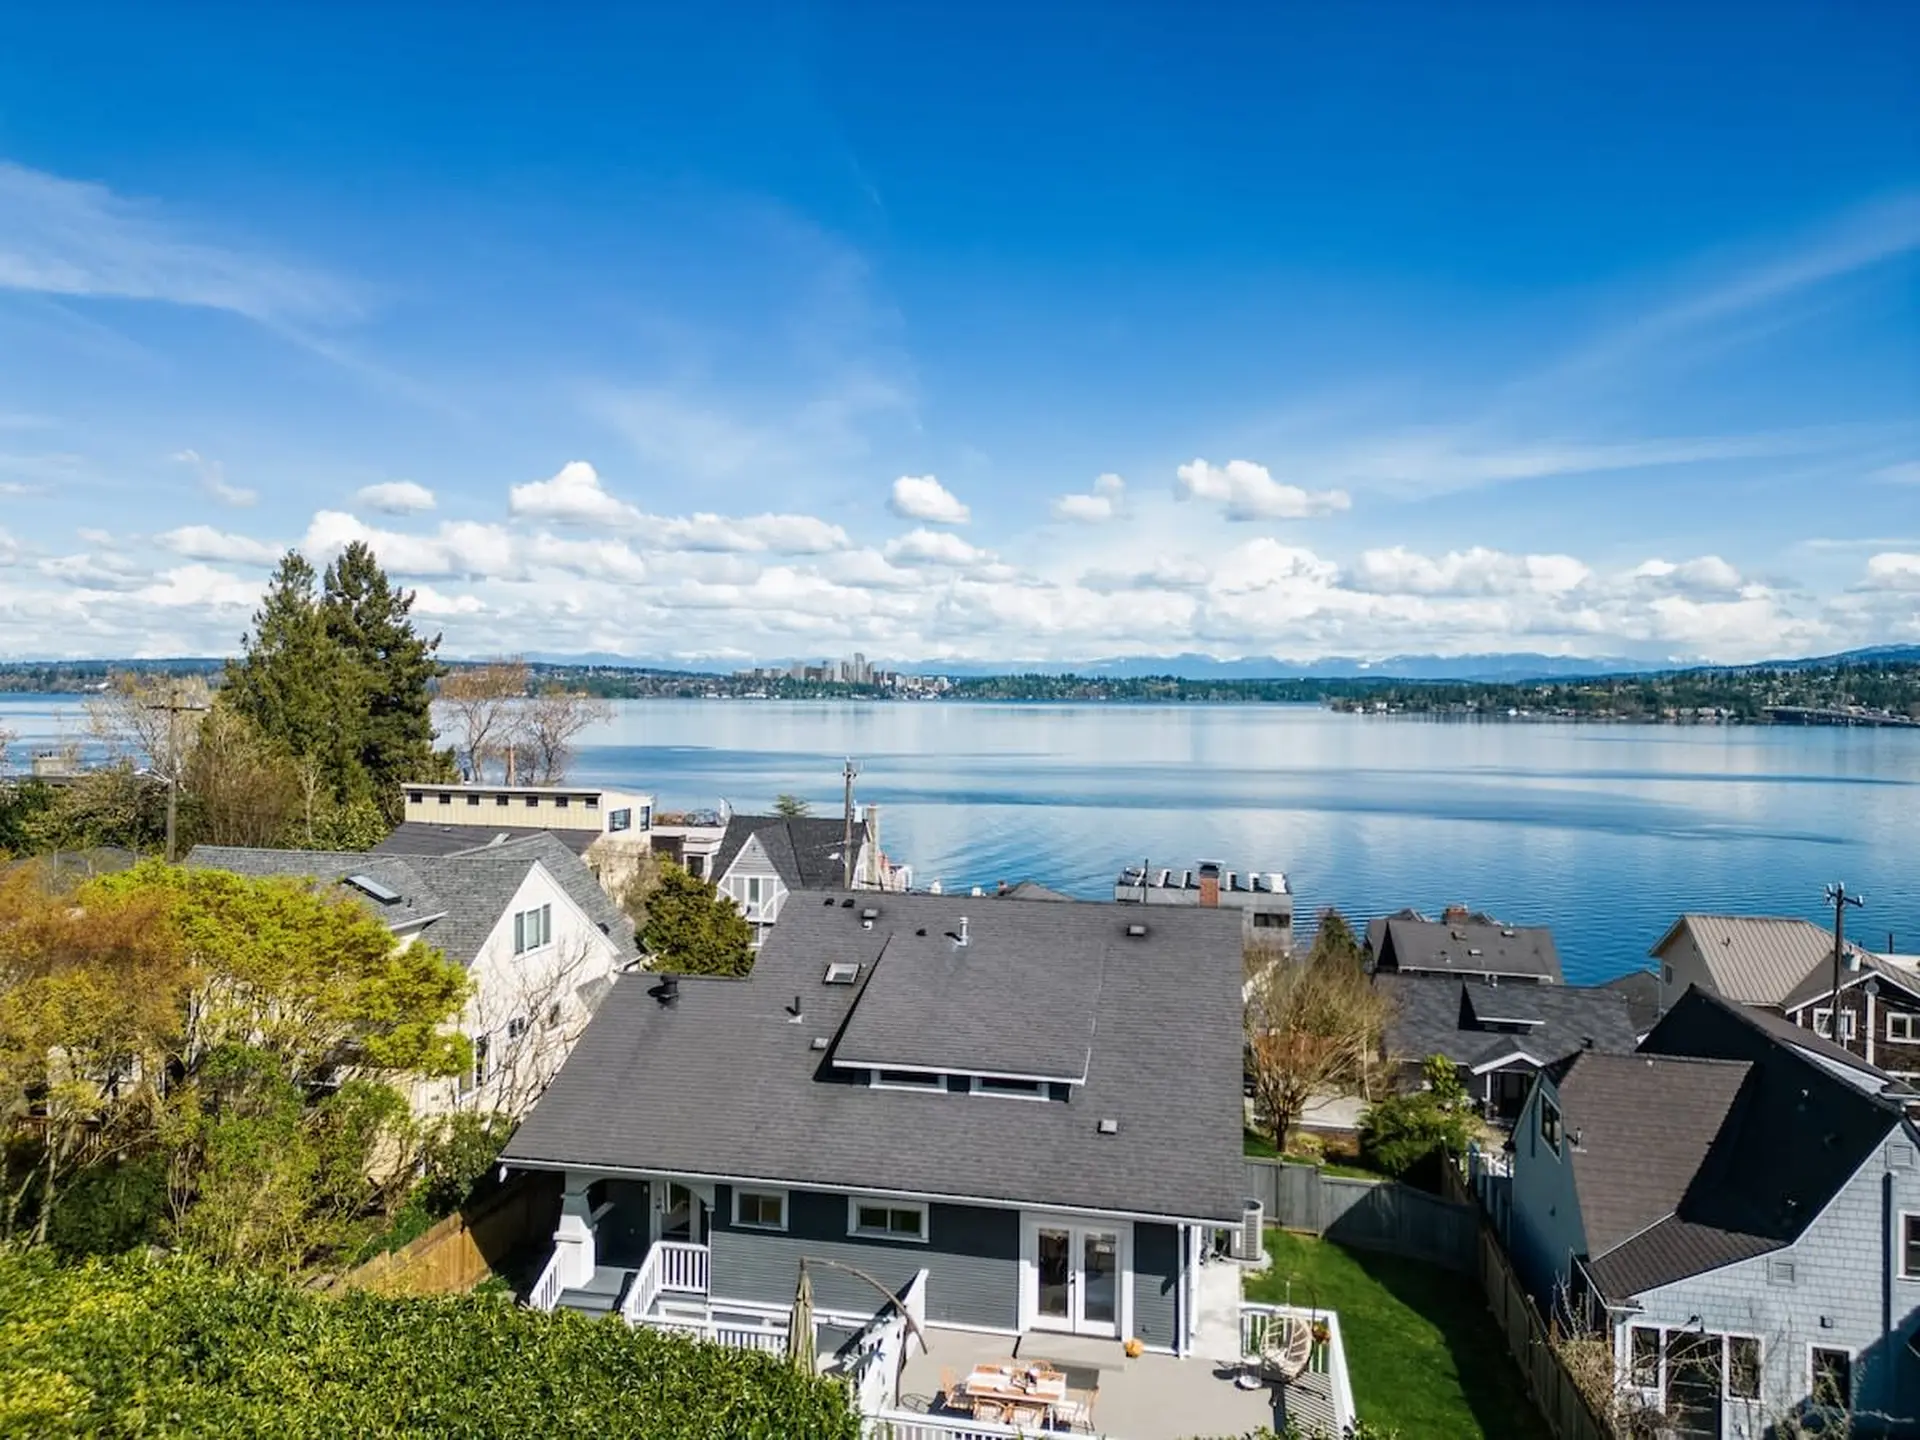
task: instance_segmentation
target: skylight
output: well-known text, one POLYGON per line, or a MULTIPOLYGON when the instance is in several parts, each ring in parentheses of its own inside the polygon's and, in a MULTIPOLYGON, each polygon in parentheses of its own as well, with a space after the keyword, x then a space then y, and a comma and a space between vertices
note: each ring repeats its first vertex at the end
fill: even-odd
POLYGON ((395 904, 403 898, 399 892, 371 877, 363 874, 355 874, 347 876, 345 882, 382 904, 395 904))
POLYGON ((853 962, 833 962, 828 965, 823 978, 823 983, 831 985, 851 985, 855 983, 861 966, 853 962))

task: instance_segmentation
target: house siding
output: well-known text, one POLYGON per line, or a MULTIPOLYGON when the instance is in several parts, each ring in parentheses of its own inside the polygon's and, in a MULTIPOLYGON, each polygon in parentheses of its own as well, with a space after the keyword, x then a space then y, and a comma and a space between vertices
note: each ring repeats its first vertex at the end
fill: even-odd
POLYGON ((1905 1126, 1890 1135, 1793 1246, 1654 1289, 1638 1297, 1642 1310, 1629 1323, 1759 1337, 1765 1381, 1760 1403, 1726 1401, 1724 1435, 1760 1437, 1768 1421, 1797 1409, 1808 1396, 1809 1346, 1845 1349, 1854 1352, 1854 1403, 1857 1413, 1892 1417, 1885 1430, 1861 1428, 1854 1433, 1920 1437, 1920 1367, 1906 1345, 1920 1327, 1920 1281, 1900 1278, 1898 1248, 1901 1211, 1920 1211, 1920 1169, 1916 1169, 1916 1135, 1905 1126), (1770 1283, 1770 1262, 1791 1260, 1795 1282, 1791 1287, 1770 1283))
POLYGON ((1172 1225, 1137 1221, 1133 1227, 1133 1334, 1150 1346, 1166 1349, 1175 1348, 1178 1338, 1181 1261, 1179 1227, 1172 1225))
POLYGON ((1718 994, 1718 987, 1707 967, 1699 946, 1690 928, 1683 928, 1655 957, 1661 964, 1659 998, 1659 1006, 1662 1016, 1694 985, 1718 994))
MULTIPOLYGON (((1920 1075, 1920 1041, 1889 1040, 1887 1036, 1887 1014, 1920 1015, 1920 1005, 1886 985, 1870 1001, 1856 975, 1845 975, 1839 1003, 1841 1013, 1852 1017, 1851 1033, 1845 1020, 1839 1025, 1847 1048, 1880 1068, 1899 1075, 1920 1075)), ((1815 1009, 1826 1010, 1833 1004, 1831 996, 1823 996, 1795 1009, 1788 1016, 1796 1025, 1816 1033, 1815 1009)))
MULTIPOLYGON (((844 1194, 792 1190, 788 1196, 788 1227, 784 1233, 734 1228, 731 1187, 717 1186, 712 1228, 712 1292, 715 1297, 783 1306, 793 1300, 801 1255, 857 1267, 898 1294, 922 1267, 927 1270, 927 1319, 932 1323, 1012 1330, 1017 1327, 1020 1283, 1020 1217, 1017 1211, 937 1203, 929 1205, 928 1243, 886 1241, 848 1235, 849 1198, 844 1194)), ((870 1314, 879 1300, 870 1287, 846 1273, 823 1267, 811 1271, 817 1307, 870 1314)))
POLYGON ((1543 1075, 1535 1084, 1514 1127, 1510 1246, 1519 1277, 1545 1313, 1551 1313, 1557 1287, 1569 1279, 1572 1259, 1586 1249, 1585 1231, 1573 1174, 1573 1161, 1564 1142, 1559 1153, 1540 1138, 1539 1109, 1543 1097, 1559 1103, 1557 1089, 1543 1075))
POLYGON ((758 836, 749 837, 717 885, 720 892, 732 899, 754 928, 756 944, 763 942, 766 934, 776 922, 789 892, 758 836), (761 899, 757 907, 748 903, 748 882, 751 877, 761 880, 761 899))

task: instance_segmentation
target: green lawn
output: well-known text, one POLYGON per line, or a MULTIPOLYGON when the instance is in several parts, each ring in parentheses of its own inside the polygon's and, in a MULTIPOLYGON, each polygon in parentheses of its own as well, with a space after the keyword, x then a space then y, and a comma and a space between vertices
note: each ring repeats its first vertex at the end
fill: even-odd
POLYGON ((1269 1229, 1266 1244, 1273 1263, 1270 1270, 1247 1281, 1248 1300, 1287 1304, 1291 1280, 1291 1304, 1325 1307, 1338 1312, 1355 1403, 1361 1418, 1399 1433, 1403 1440, 1550 1440, 1547 1427, 1526 1396, 1520 1372, 1509 1357, 1473 1277, 1371 1251, 1349 1250, 1323 1240, 1269 1229))

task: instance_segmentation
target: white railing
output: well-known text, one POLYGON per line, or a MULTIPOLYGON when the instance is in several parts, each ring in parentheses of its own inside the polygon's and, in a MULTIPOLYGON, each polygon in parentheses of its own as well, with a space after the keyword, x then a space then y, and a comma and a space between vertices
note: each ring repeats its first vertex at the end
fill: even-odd
POLYGON ((563 1288, 560 1273, 560 1252, 558 1246, 530 1293, 527 1302, 529 1307, 541 1311, 551 1311, 556 1308, 563 1288))
POLYGON ((1327 1340, 1312 1347, 1306 1369, 1308 1373, 1326 1377, 1336 1425, 1342 1434, 1353 1423, 1355 1410, 1338 1316, 1336 1311, 1293 1306, 1243 1303, 1240 1308, 1240 1335, 1242 1355, 1250 1358, 1260 1355, 1268 1328, 1281 1318, 1290 1317, 1326 1327, 1327 1340))
POLYGON ((680 1242, 662 1241, 655 1244, 648 1253, 647 1264, 658 1263, 661 1290, 690 1292, 705 1295, 710 1289, 710 1250, 707 1246, 680 1242))
POLYGON ((884 1410, 866 1417, 864 1430, 865 1440, 1011 1440, 1016 1437, 1032 1440, 1033 1432, 1002 1424, 977 1420, 965 1416, 924 1414, 900 1410, 884 1410))

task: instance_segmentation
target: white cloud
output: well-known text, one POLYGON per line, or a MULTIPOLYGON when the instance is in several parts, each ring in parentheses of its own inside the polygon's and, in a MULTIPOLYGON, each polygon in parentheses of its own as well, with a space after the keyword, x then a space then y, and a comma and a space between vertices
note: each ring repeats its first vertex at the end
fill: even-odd
POLYGON ((219 461, 206 459, 191 448, 176 453, 171 458, 177 462, 187 464, 195 470, 206 493, 223 503, 238 508, 246 508, 255 505, 258 499, 258 491, 229 484, 225 478, 223 465, 219 461))
POLYGON ((41 573, 81 588, 122 591, 137 588, 148 580, 148 575, 126 557, 109 550, 47 558, 39 561, 37 567, 41 573))
POLYGON ((275 544, 197 524, 177 528, 153 537, 158 546, 191 559, 225 562, 270 565, 278 560, 282 552, 275 544))
POLYGON ((1887 552, 1869 557, 1861 589, 1920 593, 1920 553, 1887 552))
POLYGON ((1746 583, 1738 570, 1720 557, 1709 555, 1678 563, 1655 559, 1644 562, 1631 572, 1631 578, 1656 588, 1688 593, 1730 595, 1740 593, 1746 583))
POLYGON ((1082 523, 1100 523, 1114 518, 1119 512, 1125 489, 1123 477, 1107 472, 1097 478, 1090 493, 1072 493, 1058 497, 1053 504, 1053 515, 1058 519, 1082 523))
POLYGON ((111 546, 114 542, 114 538, 111 533, 103 529, 92 527, 79 527, 75 533, 80 540, 91 545, 100 546, 111 546))
POLYGON ((1219 467, 1200 458, 1178 467, 1174 490, 1178 500, 1199 499, 1223 503, 1227 518, 1238 521, 1311 518, 1350 509, 1350 497, 1342 490, 1309 491, 1300 487, 1275 481, 1266 467, 1245 460, 1233 460, 1219 467))
POLYGON ((1094 568, 1082 575, 1079 583, 1087 588, 1102 593, 1130 591, 1195 590, 1205 588, 1212 577, 1205 565, 1190 557, 1156 556, 1145 565, 1134 568, 1094 568))
POLYGON ((164 571, 134 593, 134 598, 144 603, 169 608, 247 609, 258 602, 262 588, 258 580, 244 580, 206 565, 196 563, 164 571))
POLYGON ((102 185, 68 179, 0 161, 0 288, 79 297, 113 297, 225 310, 267 323, 342 319, 357 313, 360 300, 349 285, 321 272, 198 238, 152 203, 123 198, 102 185))
POLYGON ((0 563, 9 564, 13 563, 21 555, 21 546, 4 527, 0 527, 0 563))
POLYGON ((1872 473, 1870 478, 1886 483, 1920 485, 1920 461, 1909 461, 1880 468, 1872 473))
POLYGON ((993 560, 991 553, 972 545, 954 534, 921 528, 889 541, 884 552, 886 560, 906 563, 969 567, 987 564, 993 560))
POLYGON ((850 542, 843 528, 811 516, 775 514, 733 518, 700 512, 689 517, 639 517, 643 539, 649 546, 667 550, 730 552, 768 552, 782 554, 813 554, 845 549, 850 542))
POLYGON ((1583 563, 1564 555, 1513 555, 1479 546, 1433 558, 1397 546, 1364 551, 1354 568, 1354 587, 1373 593, 1394 595, 1477 596, 1519 593, 1562 594, 1584 583, 1590 573, 1583 563))
POLYGON ((605 491, 593 466, 585 461, 567 462, 551 479, 513 486, 509 495, 509 510, 512 515, 577 525, 631 526, 641 521, 640 511, 605 491))
POLYGON ((377 483, 363 487, 353 496, 355 504, 381 513, 399 515, 418 513, 434 509, 436 502, 433 491, 417 483, 403 480, 377 483))
POLYGON ((934 475, 918 476, 902 476, 894 479, 888 506, 894 513, 904 518, 946 525, 964 525, 970 521, 970 509, 942 485, 934 475))

